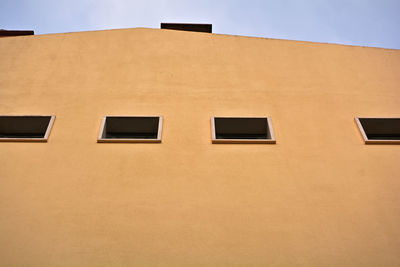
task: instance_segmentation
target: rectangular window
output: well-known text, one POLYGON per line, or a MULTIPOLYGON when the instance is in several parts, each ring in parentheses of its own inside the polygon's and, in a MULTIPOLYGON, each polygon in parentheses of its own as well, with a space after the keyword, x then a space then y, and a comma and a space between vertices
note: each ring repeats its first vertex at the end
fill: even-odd
POLYGON ((107 116, 103 118, 99 135, 98 142, 161 142, 162 124, 162 117, 158 116, 107 116))
POLYGON ((267 117, 211 117, 212 131, 212 143, 267 143, 272 144, 276 143, 270 119, 267 117))
POLYGON ((29 115, 25 116, 5 116, 1 115, 0 118, 0 141, 32 141, 47 142, 51 129, 55 119, 55 116, 33 116, 29 115))
POLYGON ((355 119, 357 124, 366 144, 377 144, 381 143, 394 144, 400 144, 400 118, 360 118, 356 117, 355 119))

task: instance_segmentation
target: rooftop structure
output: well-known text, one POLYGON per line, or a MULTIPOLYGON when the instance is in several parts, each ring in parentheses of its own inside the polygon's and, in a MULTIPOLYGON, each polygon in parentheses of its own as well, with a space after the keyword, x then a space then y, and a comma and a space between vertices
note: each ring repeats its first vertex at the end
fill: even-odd
POLYGON ((3 37, 23 36, 30 35, 34 35, 34 31, 32 30, 10 30, 0 29, 0 38, 3 37))

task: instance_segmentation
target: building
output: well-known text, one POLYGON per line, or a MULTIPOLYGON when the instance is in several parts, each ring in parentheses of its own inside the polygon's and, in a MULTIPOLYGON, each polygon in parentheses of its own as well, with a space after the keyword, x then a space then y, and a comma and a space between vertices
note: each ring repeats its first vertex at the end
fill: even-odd
POLYGON ((0 38, 0 115, 51 115, 56 117, 47 142, 0 142, 0 266, 343 266, 400 266, 400 260, 400 145, 366 145, 355 122, 355 117, 400 117, 400 51, 386 49, 154 29, 130 29, 0 38), (112 115, 139 116, 163 116, 162 143, 97 143, 102 117, 112 115), (270 117, 277 144, 212 144, 210 117, 270 117))

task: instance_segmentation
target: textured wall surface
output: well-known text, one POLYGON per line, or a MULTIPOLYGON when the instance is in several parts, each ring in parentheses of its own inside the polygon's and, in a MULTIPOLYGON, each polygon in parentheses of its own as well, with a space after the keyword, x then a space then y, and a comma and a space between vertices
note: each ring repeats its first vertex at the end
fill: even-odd
POLYGON ((394 50, 151 29, 118 30, 4 38, 0 39, 0 115, 40 114, 57 116, 48 143, 0 143, 0 266, 343 266, 400 266, 400 145, 365 145, 354 121, 354 116, 375 117, 400 117, 400 50, 394 50), (105 115, 162 115, 164 119, 162 144, 96 144, 101 118, 105 115), (210 116, 271 116, 278 144, 211 144, 210 116))

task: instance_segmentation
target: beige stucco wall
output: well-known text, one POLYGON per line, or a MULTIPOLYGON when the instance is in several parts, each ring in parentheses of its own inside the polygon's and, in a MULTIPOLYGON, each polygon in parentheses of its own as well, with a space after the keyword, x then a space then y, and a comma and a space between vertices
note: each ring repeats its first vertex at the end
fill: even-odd
POLYGON ((0 143, 0 266, 375 266, 400 266, 400 145, 365 145, 354 121, 355 116, 400 117, 400 50, 394 50, 151 29, 118 30, 6 38, 0 39, 0 114, 42 114, 57 115, 48 143, 0 143), (162 115, 164 119, 162 144, 97 144, 96 139, 103 115, 162 115), (248 145, 211 144, 210 116, 271 116, 277 140, 277 145, 254 144, 248 145))

